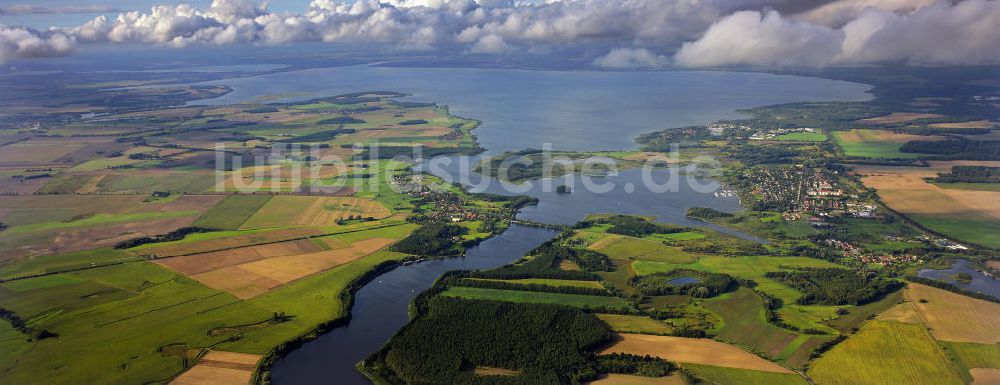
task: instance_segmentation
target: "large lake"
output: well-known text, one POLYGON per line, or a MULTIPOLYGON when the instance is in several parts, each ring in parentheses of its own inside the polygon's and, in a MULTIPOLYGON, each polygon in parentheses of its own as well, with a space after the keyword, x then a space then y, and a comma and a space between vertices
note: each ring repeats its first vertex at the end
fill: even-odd
MULTIPOLYGON (((752 73, 720 72, 611 72, 589 71, 559 72, 486 69, 422 69, 355 66, 286 72, 211 82, 232 87, 234 92, 199 104, 226 104, 255 101, 264 96, 287 95, 278 101, 302 100, 361 91, 388 90, 412 94, 411 100, 448 104, 454 114, 484 121, 475 133, 488 154, 539 147, 547 142, 556 150, 611 150, 635 148, 634 138, 639 134, 665 128, 703 124, 719 119, 741 117, 735 110, 757 106, 804 101, 859 101, 871 99, 868 85, 813 78, 752 73)), ((377 278, 357 292, 351 323, 308 343, 277 362, 273 368, 273 383, 282 385, 335 384, 370 384, 353 365, 383 345, 408 320, 407 307, 415 295, 429 287, 443 272, 459 269, 488 269, 507 264, 556 234, 551 231, 514 225, 510 230, 470 250, 465 257, 403 266, 377 278)), ((540 198, 539 205, 523 209, 518 218, 565 225, 577 221, 589 213, 604 212, 655 215, 658 220, 689 225, 703 225, 683 217, 689 207, 705 206, 727 211, 740 210, 738 200, 693 188, 685 180, 672 192, 659 193, 644 189, 641 169, 631 169, 614 176, 595 178, 595 183, 615 185, 609 192, 595 192, 576 186, 571 194, 559 194, 543 189, 540 183, 522 193, 540 198)), ((458 180, 470 174, 440 158, 426 162, 440 162, 435 175, 458 180)), ((660 184, 678 173, 658 169, 649 175, 660 184)), ((495 183, 477 190, 509 194, 495 183)), ((749 235, 721 229, 728 233, 752 239, 749 235)))
POLYGON ((736 110, 759 106, 806 101, 862 101, 871 99, 868 85, 816 78, 755 73, 696 71, 623 72, 599 71, 542 71, 487 69, 450 69, 349 66, 284 72, 254 77, 238 78, 202 83, 227 85, 233 88, 233 92, 218 98, 195 102, 199 104, 227 104, 253 101, 262 96, 295 95, 278 101, 295 101, 361 91, 386 90, 412 94, 411 100, 433 102, 449 105, 454 114, 484 121, 476 133, 482 146, 492 153, 529 148, 541 148, 542 143, 551 143, 556 150, 614 150, 635 148, 634 138, 639 134, 672 127, 706 124, 713 120, 740 117, 736 110))

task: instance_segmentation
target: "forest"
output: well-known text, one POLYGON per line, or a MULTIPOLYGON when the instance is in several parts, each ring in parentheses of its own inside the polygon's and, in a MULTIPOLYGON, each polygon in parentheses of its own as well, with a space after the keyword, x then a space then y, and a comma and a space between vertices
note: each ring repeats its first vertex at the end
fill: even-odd
POLYGON ((467 233, 468 229, 464 227, 452 224, 433 223, 421 227, 416 230, 410 235, 391 247, 392 251, 403 253, 426 256, 442 256, 457 255, 462 251, 459 247, 459 243, 454 239, 467 233))
POLYGON ((937 178, 933 178, 933 182, 942 183, 1000 183, 1000 167, 976 166, 953 166, 951 172, 946 174, 940 174, 937 178))
POLYGON ((804 293, 796 302, 802 305, 861 305, 872 302, 881 298, 885 295, 901 288, 903 284, 899 281, 879 277, 877 273, 865 270, 854 271, 836 268, 810 269, 794 271, 768 272, 765 276, 779 281, 804 293))
MULTIPOLYGON (((602 321, 580 310, 565 306, 465 300, 441 297, 433 297, 428 300, 427 313, 407 326, 389 341, 385 348, 368 359, 364 364, 391 383, 506 384, 577 384, 596 377, 598 371, 596 359, 587 351, 610 340, 613 334, 602 321), (499 368, 518 372, 518 376, 477 376, 472 372, 476 367, 499 368)), ((653 364, 631 365, 649 372, 656 369, 653 364)), ((607 367, 616 369, 624 364, 608 362, 607 367)))
POLYGON ((608 233, 635 237, 639 238, 653 234, 670 234, 691 231, 688 227, 670 225, 655 223, 634 216, 614 215, 613 216, 601 217, 588 222, 581 223, 581 226, 588 227, 594 224, 611 224, 612 226, 607 231, 608 233))

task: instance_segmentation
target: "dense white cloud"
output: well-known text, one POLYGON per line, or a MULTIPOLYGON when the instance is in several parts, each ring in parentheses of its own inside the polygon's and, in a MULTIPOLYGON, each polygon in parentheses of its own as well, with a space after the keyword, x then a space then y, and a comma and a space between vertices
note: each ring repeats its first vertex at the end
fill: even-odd
POLYGON ((9 60, 16 57, 26 58, 62 56, 70 53, 74 50, 75 42, 73 38, 60 33, 44 33, 25 28, 0 25, 0 63, 4 63, 9 60))
POLYGON ((724 18, 715 24, 698 40, 684 44, 676 55, 677 64, 691 67, 737 65, 789 66, 821 66, 839 64, 904 62, 911 64, 975 64, 1000 63, 1000 1, 966 0, 955 4, 942 0, 932 5, 916 9, 910 13, 869 7, 839 29, 783 17, 776 12, 743 11, 724 18))
POLYGON ((794 15, 795 19, 830 27, 840 27, 857 18, 870 8, 883 11, 904 14, 909 14, 921 8, 934 4, 938 0, 841 0, 826 4, 811 10, 794 15))
POLYGON ((136 42, 174 44, 178 42, 203 43, 255 42, 272 44, 296 41, 355 41, 395 43, 408 48, 430 48, 436 45, 455 42, 469 44, 471 52, 486 49, 497 52, 501 42, 508 46, 588 41, 631 42, 670 44, 695 37, 725 10, 731 8, 739 0, 679 0, 668 3, 657 0, 569 0, 533 3, 520 3, 500 0, 312 0, 302 14, 271 13, 253 0, 214 0, 209 8, 202 10, 186 4, 155 6, 148 12, 126 12, 111 20, 100 17, 79 27, 66 29, 66 33, 81 37, 81 41, 136 42))
POLYGON ((671 60, 651 52, 675 49, 683 43, 673 61, 683 66, 757 65, 798 66, 904 61, 916 63, 1000 63, 998 0, 864 0, 808 1, 822 6, 787 17, 765 8, 788 5, 789 0, 313 0, 302 13, 273 13, 256 0, 214 0, 209 7, 200 8, 185 4, 153 6, 150 10, 125 12, 113 17, 100 16, 80 26, 39 31, 18 27, 4 27, 10 36, 3 37, 4 58, 64 54, 71 51, 74 43, 142 43, 181 47, 196 44, 278 44, 307 41, 379 43, 407 50, 430 50, 438 47, 459 45, 476 54, 542 53, 573 44, 590 47, 623 47, 593 61, 596 67, 663 67, 671 60))
POLYGON ((598 58, 593 61, 595 66, 607 68, 660 68, 669 64, 669 59, 665 56, 661 55, 657 55, 647 49, 625 48, 617 48, 610 51, 607 55, 598 58))
POLYGON ((792 65, 823 65, 828 63, 836 56, 844 33, 825 27, 784 18, 774 10, 763 14, 756 11, 741 11, 723 19, 711 27, 702 38, 694 42, 685 43, 675 57, 679 65, 696 67, 740 64, 785 66, 792 65))
POLYGON ((494 34, 482 36, 470 49, 470 52, 475 53, 483 53, 500 54, 512 51, 514 48, 507 44, 502 37, 494 34))

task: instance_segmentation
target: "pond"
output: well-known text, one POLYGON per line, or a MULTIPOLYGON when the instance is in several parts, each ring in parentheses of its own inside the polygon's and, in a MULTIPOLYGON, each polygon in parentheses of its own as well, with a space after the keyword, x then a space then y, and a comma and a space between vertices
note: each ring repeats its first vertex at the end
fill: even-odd
POLYGON ((942 270, 932 269, 923 269, 918 272, 919 277, 938 280, 946 282, 968 291, 984 293, 995 297, 1000 298, 1000 280, 994 278, 974 269, 970 261, 963 259, 955 259, 951 268, 942 270), (969 274, 972 278, 970 282, 960 282, 954 278, 961 273, 969 274))

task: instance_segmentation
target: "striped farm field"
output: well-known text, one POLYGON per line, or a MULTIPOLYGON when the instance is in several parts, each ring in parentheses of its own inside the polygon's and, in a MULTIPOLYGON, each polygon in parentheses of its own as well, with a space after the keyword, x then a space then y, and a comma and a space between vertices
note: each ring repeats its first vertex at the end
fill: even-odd
POLYGON ((362 198, 348 197, 286 196, 282 195, 274 197, 243 224, 240 228, 247 229, 301 225, 306 226, 335 226, 337 221, 352 217, 381 219, 391 215, 390 210, 377 201, 362 198))
POLYGON ((373 253, 394 243, 397 239, 385 238, 371 238, 345 244, 340 248, 321 247, 319 243, 306 239, 252 246, 198 254, 193 254, 157 260, 158 264, 188 276, 209 287, 227 292, 241 299, 251 298, 267 292, 285 284, 357 259, 373 253))
POLYGON ((198 385, 202 384, 225 385, 242 385, 249 382, 261 356, 251 354, 217 351, 210 351, 195 365, 170 382, 169 385, 198 385))
POLYGON ((924 285, 909 283, 906 293, 907 299, 911 301, 923 320, 938 340, 960 342, 970 342, 984 344, 993 344, 1000 343, 1000 304, 977 299, 924 285))
POLYGON ((923 326, 890 321, 873 320, 865 324, 860 331, 834 347, 812 363, 808 373, 818 385, 839 385, 858 384, 887 385, 959 385, 964 383, 959 370, 937 344, 923 326))
POLYGON ((194 226, 224 230, 236 230, 259 209, 271 199, 271 195, 231 195, 224 198, 219 204, 205 211, 199 219, 193 224, 194 226))
POLYGON ((620 334, 614 343, 602 350, 599 354, 624 353, 638 355, 649 355, 684 364, 689 363, 779 373, 794 373, 790 370, 737 347, 709 339, 631 334, 620 334))

